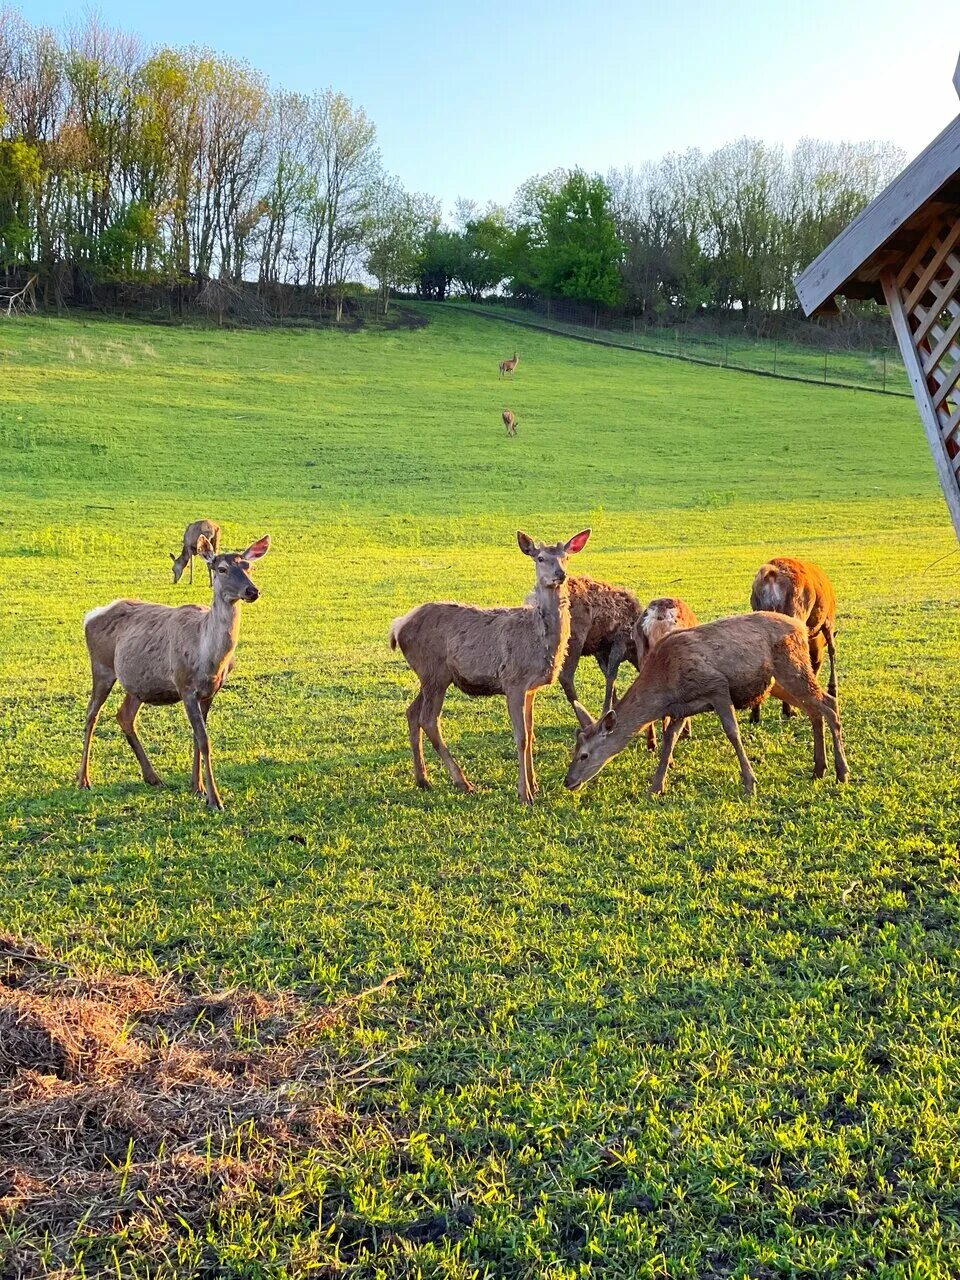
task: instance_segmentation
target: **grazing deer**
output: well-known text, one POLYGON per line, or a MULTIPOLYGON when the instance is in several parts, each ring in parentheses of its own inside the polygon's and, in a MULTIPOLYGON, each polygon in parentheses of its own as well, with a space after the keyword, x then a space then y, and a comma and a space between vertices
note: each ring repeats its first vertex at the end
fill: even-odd
POLYGON ((189 564, 189 582, 193 584, 193 559, 197 555, 199 538, 206 537, 215 554, 219 552, 221 531, 219 525, 212 521, 204 519, 190 523, 184 532, 181 552, 177 556, 170 552, 170 557, 173 562, 173 583, 178 583, 185 569, 189 564))
MULTIPOLYGON (((615 684, 620 665, 626 659, 639 669, 633 629, 641 613, 640 603, 631 591, 585 576, 576 575, 568 578, 570 605, 570 639, 559 678, 559 682, 581 726, 586 727, 594 722, 579 699, 575 685, 575 676, 581 656, 594 656, 606 681, 604 712, 615 704, 615 684)), ((535 598, 531 593, 525 603, 532 604, 535 598)))
MULTIPOLYGON (((764 564, 757 572, 751 590, 751 609, 777 612, 796 618, 806 625, 809 637, 811 663, 815 675, 819 675, 826 649, 830 659, 830 673, 828 691, 832 697, 837 698, 836 659, 834 640, 837 606, 836 593, 826 573, 818 565, 787 557, 778 557, 764 564)), ((751 721, 759 724, 762 704, 758 702, 751 710, 751 721)), ((783 717, 791 716, 795 713, 788 702, 782 702, 783 717)))
POLYGON ((269 551, 270 537, 264 536, 241 553, 218 554, 205 536, 198 538, 197 552, 211 571, 213 594, 212 607, 188 605, 177 608, 123 598, 86 614, 83 626, 91 662, 93 688, 87 711, 83 754, 77 781, 80 788, 88 789, 91 740, 103 704, 118 679, 126 694, 116 717, 139 763, 146 783, 155 786, 163 785, 135 730, 136 717, 142 704, 161 705, 182 701, 194 733, 193 792, 205 796, 209 808, 224 808, 214 780, 206 722, 210 705, 231 668, 239 634, 241 602, 256 602, 260 594, 247 571, 269 551), (201 779, 201 760, 206 783, 201 779))
MULTIPOLYGON (((638 667, 641 668, 652 650, 668 635, 677 630, 688 629, 699 625, 699 620, 688 604, 679 597, 653 599, 638 618, 633 631, 633 637, 638 667)), ((648 749, 656 752, 657 742, 655 727, 651 722, 646 731, 648 749)), ((692 735, 689 717, 680 730, 680 737, 689 739, 692 735)))
POLYGON ((754 612, 671 633, 656 646, 643 665, 636 680, 615 708, 579 734, 564 785, 575 791, 625 747, 636 733, 655 720, 667 718, 659 764, 650 788, 652 795, 662 792, 675 742, 687 717, 714 709, 739 759, 744 790, 752 795, 756 780, 740 739, 735 709, 750 706, 770 692, 802 709, 811 720, 814 743, 814 776, 820 778, 827 772, 823 720, 831 730, 836 778, 842 783, 849 777, 836 699, 822 690, 812 670, 807 630, 798 620, 773 612, 754 612))
POLYGON ((516 350, 512 358, 504 360, 499 363, 500 378, 508 373, 512 375, 514 373, 520 358, 516 350))
POLYGON ((537 690, 556 681, 566 650, 571 625, 566 567, 566 558, 583 550, 591 533, 588 528, 564 543, 549 545, 538 543, 521 531, 517 535, 520 550, 534 560, 536 571, 535 603, 519 607, 483 608, 448 602, 424 603, 393 622, 389 635, 391 649, 399 648, 420 681, 420 689, 407 711, 415 780, 419 787, 430 787, 421 746, 424 731, 446 767, 455 786, 467 794, 474 790, 443 740, 439 722, 445 695, 451 684, 471 696, 505 695, 513 725, 519 764, 518 793, 522 802, 531 806, 538 789, 533 762, 533 707, 537 690))
POLYGON ((502 419, 505 425, 507 436, 516 436, 518 421, 514 413, 510 409, 505 409, 502 414, 502 419))

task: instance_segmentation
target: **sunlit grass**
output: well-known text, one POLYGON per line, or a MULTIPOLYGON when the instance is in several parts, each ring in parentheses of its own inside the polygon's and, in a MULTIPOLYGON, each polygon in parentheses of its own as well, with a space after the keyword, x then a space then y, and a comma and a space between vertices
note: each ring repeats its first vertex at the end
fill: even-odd
MULTIPOLYGON (((399 970, 406 975, 343 1034, 378 1067, 382 1083, 343 1100, 358 1124, 341 1157, 290 1168, 282 1193, 216 1215, 206 1235, 147 1242, 129 1223, 109 1246, 88 1246, 75 1270, 180 1274, 498 1277, 954 1276, 960 1273, 958 973, 960 555, 926 568, 955 544, 911 402, 758 379, 524 332, 515 380, 496 378, 517 331, 465 316, 442 316, 416 331, 222 333, 120 323, 36 320, 0 327, 0 926, 39 939, 75 962, 305 990, 326 1001, 399 970), (773 714, 743 733, 760 782, 756 800, 742 799, 735 759, 718 725, 701 716, 659 803, 645 797, 652 760, 635 746, 576 797, 562 791, 574 720, 557 689, 538 699, 539 808, 527 815, 515 801, 516 762, 504 703, 449 696, 445 732, 479 792, 456 795, 427 749, 435 791, 413 789, 404 713, 415 679, 385 642, 390 619, 424 598, 519 601, 533 581, 514 530, 557 538, 590 523, 595 535, 577 567, 651 595, 682 593, 704 619, 745 608, 755 567, 776 551, 809 556, 827 567, 841 596, 840 676, 852 784, 812 783, 809 726, 773 714), (80 622, 86 609, 125 594, 171 603, 206 600, 205 577, 173 587, 168 556, 191 518, 217 518, 230 548, 270 531, 275 547, 256 573, 264 596, 245 613, 235 676, 214 705, 210 724, 226 814, 210 815, 189 796, 190 737, 181 709, 145 709, 140 732, 169 788, 148 790, 110 713, 95 738, 92 793, 74 791, 88 679, 80 622), (520 436, 506 440, 499 414, 515 409, 520 436)), ((598 706, 602 682, 586 662, 580 679, 588 705, 598 706)))

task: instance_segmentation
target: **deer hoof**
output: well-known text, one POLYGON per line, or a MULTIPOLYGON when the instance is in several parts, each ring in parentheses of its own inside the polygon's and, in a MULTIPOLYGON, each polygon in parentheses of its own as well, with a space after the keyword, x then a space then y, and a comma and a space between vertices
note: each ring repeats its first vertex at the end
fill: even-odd
POLYGON ((158 775, 143 778, 145 782, 148 786, 159 788, 165 786, 163 779, 158 775))
POLYGON ((91 790, 91 785, 89 777, 80 774, 77 779, 76 784, 79 789, 84 790, 91 790))
POLYGON ((215 797, 207 796, 207 807, 213 810, 220 811, 224 811, 224 806, 219 796, 213 796, 215 797))
POLYGON ((459 790, 464 794, 472 794, 475 792, 475 788, 465 777, 461 782, 457 784, 459 790))
POLYGON ((432 784, 428 778, 423 777, 421 778, 416 778, 415 781, 417 787, 424 790, 428 790, 432 789, 432 784))

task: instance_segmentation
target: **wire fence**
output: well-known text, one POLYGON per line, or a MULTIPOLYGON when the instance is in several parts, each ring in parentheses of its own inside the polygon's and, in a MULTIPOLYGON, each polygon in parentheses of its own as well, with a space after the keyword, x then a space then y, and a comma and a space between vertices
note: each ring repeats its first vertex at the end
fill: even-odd
POLYGON ((581 304, 551 300, 523 308, 499 301, 478 303, 459 301, 441 303, 523 326, 641 352, 779 378, 909 397, 912 393, 898 350, 894 345, 824 346, 809 345, 787 334, 758 338, 733 326, 708 329, 699 322, 679 322, 657 327, 637 318, 585 307, 581 304))

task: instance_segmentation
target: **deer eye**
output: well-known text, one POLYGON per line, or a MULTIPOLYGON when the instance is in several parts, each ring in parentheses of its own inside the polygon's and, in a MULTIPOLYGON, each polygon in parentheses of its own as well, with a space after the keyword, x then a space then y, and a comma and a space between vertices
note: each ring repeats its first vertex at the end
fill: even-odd
POLYGON ((581 761, 585 761, 588 760, 588 752, 583 751, 580 756, 581 761))
POLYGON ((225 566, 221 566, 217 569, 219 573, 224 574, 228 571, 227 570, 225 566))

